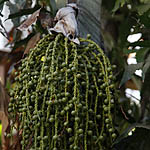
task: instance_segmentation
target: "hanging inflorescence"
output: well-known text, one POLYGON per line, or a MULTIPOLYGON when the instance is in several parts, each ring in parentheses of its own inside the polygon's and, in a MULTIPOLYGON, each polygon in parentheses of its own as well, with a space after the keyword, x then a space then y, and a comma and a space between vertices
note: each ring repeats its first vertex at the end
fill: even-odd
POLYGON ((111 146, 116 136, 115 130, 113 124, 116 102, 117 102, 116 93, 112 71, 112 67, 109 61, 97 44, 88 38, 86 39, 80 39, 81 45, 76 45, 60 34, 56 35, 48 35, 41 39, 35 48, 31 49, 27 57, 23 59, 15 78, 16 82, 16 88, 10 92, 11 97, 8 110, 13 124, 11 131, 13 131, 14 127, 18 126, 18 132, 20 133, 21 137, 22 150, 30 149, 31 150, 108 150, 111 146), (19 119, 19 123, 15 124, 18 117, 19 119))

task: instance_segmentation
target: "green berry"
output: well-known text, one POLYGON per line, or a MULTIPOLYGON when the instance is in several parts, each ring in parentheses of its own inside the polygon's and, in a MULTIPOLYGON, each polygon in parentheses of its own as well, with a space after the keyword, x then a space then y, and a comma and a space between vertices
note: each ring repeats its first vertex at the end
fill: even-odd
POLYGON ((56 136, 55 134, 53 137, 53 140, 57 140, 58 138, 57 134, 56 136))
POLYGON ((78 129, 78 133, 81 134, 83 133, 83 129, 78 129))
POLYGON ((73 132, 72 131, 72 128, 68 128, 67 131, 69 133, 73 132))

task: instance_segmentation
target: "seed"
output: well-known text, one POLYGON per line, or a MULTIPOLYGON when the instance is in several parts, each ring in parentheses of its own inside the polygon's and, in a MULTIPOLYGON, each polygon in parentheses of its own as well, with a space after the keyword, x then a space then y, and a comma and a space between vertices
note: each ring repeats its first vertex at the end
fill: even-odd
POLYGON ((81 85, 85 86, 86 84, 87 83, 83 81, 82 83, 81 81, 81 85))
POLYGON ((89 90, 89 94, 93 94, 93 90, 89 90))
POLYGON ((97 136, 94 136, 92 137, 95 142, 97 140, 97 136))
POLYGON ((114 131, 113 128, 110 128, 109 131, 111 133, 114 131))
POLYGON ((57 140, 58 138, 57 134, 56 136, 55 134, 53 137, 53 140, 57 140))
POLYGON ((101 115, 96 115, 96 118, 99 119, 101 118, 101 115))
POLYGON ((72 137, 70 137, 69 140, 69 142, 73 142, 74 138, 72 137))
POLYGON ((89 34, 87 34, 87 39, 91 39, 91 35, 89 34))
POLYGON ((109 100, 107 99, 105 99, 104 102, 106 104, 108 104, 109 100))
POLYGON ((52 124, 55 120, 54 118, 50 118, 49 120, 52 124))
POLYGON ((65 98, 64 96, 62 99, 62 102, 66 102, 67 100, 66 96, 65 98))
POLYGON ((69 104, 69 108, 72 108, 73 106, 73 104, 69 104))
POLYGON ((109 72, 112 70, 111 67, 108 67, 107 70, 109 72))
POLYGON ((35 115, 31 118, 34 120, 35 120, 39 117, 36 115, 35 115))
POLYGON ((61 66, 64 67, 66 66, 66 63, 64 61, 61 66))
POLYGON ((32 81, 29 81, 28 84, 30 86, 34 85, 33 84, 32 81))
POLYGON ((109 118, 106 118, 105 121, 107 123, 111 122, 110 121, 109 118))
POLYGON ((77 74, 77 78, 81 78, 81 74, 77 74))
POLYGON ((71 111, 71 114, 74 115, 76 114, 76 111, 71 111))
POLYGON ((49 69, 49 66, 44 66, 44 69, 45 71, 49 69))
POLYGON ((116 138, 117 136, 114 132, 112 135, 112 138, 116 138))
POLYGON ((79 117, 75 117, 75 121, 78 122, 80 121, 80 118, 79 117))
POLYGON ((78 133, 81 134, 83 133, 83 129, 78 129, 78 133))
POLYGON ((101 135, 99 138, 101 141, 104 140, 104 137, 101 135))
POLYGON ((68 128, 67 131, 69 133, 73 132, 72 131, 72 128, 68 128))
POLYGON ((87 134, 91 136, 93 132, 91 131, 93 130, 89 130, 88 132, 89 133, 87 134))
POLYGON ((71 93, 67 92, 66 91, 65 96, 69 97, 67 96, 70 96, 70 94, 71 93))
POLYGON ((81 109, 82 108, 82 104, 80 103, 76 106, 81 109))
POLYGON ((48 136, 44 136, 43 139, 44 140, 48 140, 48 136))
POLYGON ((69 107, 67 106, 63 109, 66 111, 70 110, 69 109, 69 107))
POLYGON ((71 69, 67 69, 67 72, 70 73, 71 73, 71 69))
POLYGON ((74 150, 78 150, 78 146, 74 146, 73 150, 74 148, 74 150))
POLYGON ((104 112, 107 112, 109 108, 105 106, 104 108, 104 112))
POLYGON ((41 140, 41 136, 39 136, 38 135, 37 140, 41 140))
POLYGON ((71 69, 74 73, 76 71, 76 67, 72 67, 71 69))
POLYGON ((68 124, 68 122, 64 122, 64 126, 67 126, 68 124))
POLYGON ((63 115, 65 114, 65 111, 63 109, 60 114, 63 115))
POLYGON ((59 73, 56 71, 52 74, 55 76, 59 73))
POLYGON ((91 109, 88 110, 89 113, 93 113, 93 110, 91 109))

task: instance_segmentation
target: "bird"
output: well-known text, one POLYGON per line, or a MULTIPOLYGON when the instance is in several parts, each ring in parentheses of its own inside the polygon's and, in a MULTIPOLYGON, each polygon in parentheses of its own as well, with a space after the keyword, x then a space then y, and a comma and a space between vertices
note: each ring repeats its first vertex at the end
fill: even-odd
POLYGON ((72 41, 77 44, 80 44, 78 37, 78 30, 77 23, 76 19, 78 14, 78 8, 76 4, 74 3, 69 3, 71 4, 67 4, 66 7, 64 7, 58 10, 58 12, 57 12, 55 17, 54 20, 56 23, 54 27, 49 29, 49 32, 52 33, 52 32, 63 33, 63 35, 67 37, 70 41, 72 41))

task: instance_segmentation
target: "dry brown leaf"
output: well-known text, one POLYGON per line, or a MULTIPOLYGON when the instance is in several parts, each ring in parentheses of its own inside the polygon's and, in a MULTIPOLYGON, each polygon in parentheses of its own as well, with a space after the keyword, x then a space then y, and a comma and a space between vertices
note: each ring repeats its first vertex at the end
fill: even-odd
POLYGON ((20 25, 17 29, 22 30, 20 31, 28 29, 29 25, 30 26, 35 22, 36 22, 37 19, 40 13, 41 9, 42 8, 39 9, 32 14, 27 20, 20 25))
POLYGON ((53 23, 53 18, 49 15, 51 14, 41 11, 43 9, 41 8, 39 9, 35 12, 25 21, 16 29, 19 29, 20 31, 27 30, 29 27, 30 26, 37 21, 38 18, 41 22, 42 27, 44 28, 49 27, 49 28, 52 27, 53 23))
POLYGON ((53 25, 54 19, 48 14, 50 13, 46 13, 41 11, 39 16, 38 19, 40 20, 41 24, 44 29, 51 28, 53 25))
POLYGON ((5 85, 6 77, 11 66, 15 63, 19 61, 22 57, 24 48, 22 47, 17 48, 16 50, 9 53, 7 52, 0 52, 0 79, 2 84, 5 85))
POLYGON ((133 90, 139 90, 135 84, 132 80, 128 80, 125 85, 125 87, 133 90))
POLYGON ((40 39, 40 33, 38 33, 34 35, 29 41, 24 52, 24 55, 28 53, 29 53, 30 49, 35 47, 35 46, 40 39))
POLYGON ((67 7, 62 8, 58 10, 57 15, 56 13, 55 21, 57 21, 56 26, 55 24, 54 28, 51 28, 49 32, 54 31, 59 33, 63 33, 63 35, 67 37, 70 40, 78 44, 80 44, 80 43, 77 37, 78 35, 77 20, 76 22, 77 10, 78 9, 76 5, 77 4, 72 3, 70 4, 68 4, 67 7))
POLYGON ((5 132, 9 124, 8 117, 8 111, 7 113, 8 106, 9 98, 4 89, 0 81, 0 119, 2 123, 2 145, 3 149, 6 149, 5 134, 5 132))
POLYGON ((5 69, 4 65, 1 65, 0 63, 0 81, 4 86, 5 82, 5 69))

